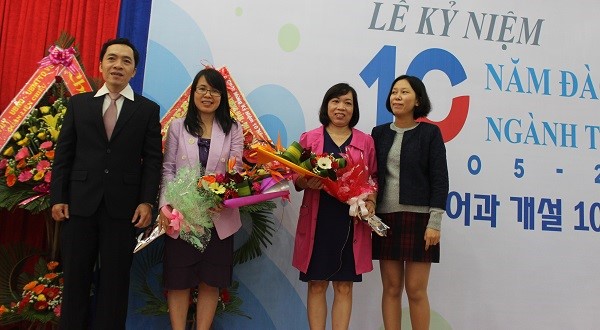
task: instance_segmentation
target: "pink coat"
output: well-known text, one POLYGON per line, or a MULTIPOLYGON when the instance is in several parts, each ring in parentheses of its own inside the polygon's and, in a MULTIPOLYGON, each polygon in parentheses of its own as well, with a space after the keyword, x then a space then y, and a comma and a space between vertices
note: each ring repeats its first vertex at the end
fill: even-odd
MULTIPOLYGON (((178 169, 184 166, 197 166, 199 163, 199 153, 197 145, 197 138, 190 134, 185 130, 183 117, 172 121, 169 127, 165 147, 162 174, 162 181, 159 204, 159 208, 168 204, 164 196, 164 183, 173 179, 178 169)), ((242 169, 243 136, 241 124, 234 124, 231 129, 229 134, 226 136, 215 119, 212 126, 211 142, 209 152, 206 169, 206 173, 224 173, 227 169, 228 161, 230 157, 235 157, 237 170, 242 169)), ((218 219, 214 223, 219 238, 223 239, 230 236, 239 230, 241 223, 239 209, 235 208, 223 208, 218 219)))
MULTIPOLYGON (((297 226, 292 265, 305 274, 308 268, 313 250, 318 208, 319 208, 319 190, 305 189, 297 226)), ((355 268, 356 274, 361 274, 373 270, 372 259, 371 232, 369 225, 362 221, 355 221, 354 226, 353 249, 355 261, 355 268)), ((376 176, 377 170, 376 163, 374 142, 371 136, 356 129, 352 129, 352 139, 349 145, 346 149, 347 154, 354 160, 359 160, 362 154, 367 163, 372 178, 376 181, 376 176)), ((324 126, 318 128, 302 134, 299 143, 304 147, 310 147, 314 153, 322 153, 324 145, 324 126)))

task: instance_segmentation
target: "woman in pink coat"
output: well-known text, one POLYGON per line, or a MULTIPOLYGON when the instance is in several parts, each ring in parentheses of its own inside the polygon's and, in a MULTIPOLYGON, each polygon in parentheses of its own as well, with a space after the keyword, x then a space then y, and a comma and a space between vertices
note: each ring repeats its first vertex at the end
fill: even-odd
MULTIPOLYGON (((295 181, 296 188, 304 192, 296 233, 293 264, 300 272, 300 280, 308 282, 307 312, 310 329, 325 329, 327 313, 326 292, 330 281, 333 281, 334 297, 332 308, 332 329, 348 329, 352 307, 352 291, 353 283, 362 281, 362 274, 372 270, 371 249, 371 228, 363 221, 349 216, 349 205, 339 201, 322 190, 323 185, 320 178, 299 176, 295 181)), ((356 162, 363 157, 372 177, 376 179, 376 167, 374 143, 370 136, 354 128, 359 119, 359 109, 356 91, 346 83, 340 83, 333 86, 326 92, 319 113, 319 118, 323 126, 302 134, 299 143, 305 148, 310 148, 316 154, 324 153, 346 154, 356 162)), ((374 213, 375 193, 366 199, 366 206, 370 214, 374 213)))
MULTIPOLYGON (((165 183, 173 180, 178 170, 187 167, 195 168, 200 164, 205 168, 205 173, 224 173, 227 169, 228 160, 235 156, 237 170, 241 169, 243 142, 242 127, 231 118, 224 78, 216 69, 208 68, 202 70, 197 74, 192 83, 188 110, 185 118, 173 120, 169 127, 165 148, 162 175, 162 184, 159 205, 161 209, 161 224, 166 227, 170 221, 163 214, 162 209, 171 210, 169 203, 165 198, 165 183)), ((228 287, 232 280, 233 258, 233 235, 241 226, 239 209, 219 207, 212 211, 220 213, 214 222, 212 236, 204 252, 200 252, 190 244, 180 238, 165 237, 165 247, 163 264, 164 286, 168 291, 167 298, 172 329, 185 329, 191 288, 198 288, 198 298, 196 314, 197 329, 209 329, 212 323, 219 297, 219 288, 228 287)))

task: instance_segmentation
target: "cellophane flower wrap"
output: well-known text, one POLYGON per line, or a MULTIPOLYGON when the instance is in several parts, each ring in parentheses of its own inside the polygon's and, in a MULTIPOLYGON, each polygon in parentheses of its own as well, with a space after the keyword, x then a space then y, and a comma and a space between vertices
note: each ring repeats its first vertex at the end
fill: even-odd
MULTIPOLYGON (((289 193, 289 188, 284 176, 280 174, 276 176, 263 168, 251 170, 247 168, 239 172, 235 170, 236 158, 231 158, 228 163, 228 171, 224 173, 206 173, 200 165, 196 167, 186 167, 178 170, 174 180, 166 183, 165 192, 165 197, 173 209, 171 218, 177 217, 177 224, 179 228, 178 237, 191 244, 199 250, 203 252, 211 237, 210 228, 215 227, 213 222, 221 213, 210 210, 221 204, 230 207, 238 207, 261 203, 277 197, 286 197, 289 193)), ((177 237, 173 231, 170 235, 177 237)))
POLYGON ((204 174, 204 169, 201 165, 194 167, 183 167, 178 170, 173 180, 166 183, 165 190, 165 197, 169 204, 181 214, 179 225, 179 237, 192 245, 201 252, 203 252, 211 238, 211 233, 210 228, 214 227, 212 216, 217 213, 210 212, 210 209, 216 206, 221 201, 212 192, 198 185, 199 179, 204 174))
POLYGON ((367 166, 362 157, 357 161, 352 160, 348 155, 343 155, 348 165, 342 169, 337 170, 337 180, 323 180, 324 190, 329 194, 339 200, 350 205, 350 209, 349 214, 352 216, 365 215, 368 213, 364 204, 367 196, 377 191, 377 185, 371 177, 367 166))
POLYGON ((368 196, 377 191, 377 185, 370 175, 368 167, 362 155, 359 160, 353 160, 347 155, 342 155, 346 160, 347 166, 341 169, 336 172, 337 180, 323 180, 324 188, 326 192, 340 201, 349 204, 349 215, 358 217, 366 221, 370 226, 374 232, 381 236, 385 236, 389 227, 382 222, 381 219, 374 215, 369 217, 365 202, 368 196))

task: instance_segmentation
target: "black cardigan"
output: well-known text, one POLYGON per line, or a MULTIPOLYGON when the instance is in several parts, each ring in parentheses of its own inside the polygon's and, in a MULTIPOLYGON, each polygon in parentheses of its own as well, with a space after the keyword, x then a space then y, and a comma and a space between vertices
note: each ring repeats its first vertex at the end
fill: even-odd
MULTIPOLYGON (((427 206, 445 210, 449 187, 448 173, 445 147, 440 130, 436 125, 422 122, 416 127, 404 133, 401 150, 400 161, 400 178, 399 203, 404 205, 427 206)), ((378 183, 380 192, 385 190, 388 153, 392 146, 397 131, 390 129, 390 122, 379 126, 374 127, 371 134, 375 142, 377 165, 379 170, 378 183)), ((378 200, 382 199, 379 194, 378 200)))

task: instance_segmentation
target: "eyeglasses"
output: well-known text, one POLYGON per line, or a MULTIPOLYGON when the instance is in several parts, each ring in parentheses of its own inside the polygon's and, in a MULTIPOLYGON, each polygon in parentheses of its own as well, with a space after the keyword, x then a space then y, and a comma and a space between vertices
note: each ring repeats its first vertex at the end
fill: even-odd
POLYGON ((201 95, 205 95, 208 92, 210 96, 215 97, 219 97, 221 96, 221 92, 219 90, 215 89, 207 89, 206 87, 202 86, 197 88, 196 88, 195 92, 201 95))

